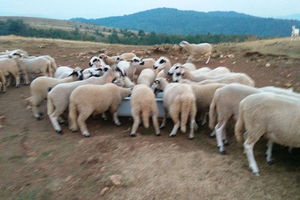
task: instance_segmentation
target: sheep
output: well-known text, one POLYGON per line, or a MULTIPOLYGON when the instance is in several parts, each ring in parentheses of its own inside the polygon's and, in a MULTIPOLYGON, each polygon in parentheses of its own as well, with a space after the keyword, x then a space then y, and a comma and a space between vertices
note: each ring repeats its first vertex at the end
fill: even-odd
MULTIPOLYGON (((130 102, 131 104, 131 113, 134 121, 130 135, 131 137, 135 136, 136 131, 140 123, 140 115, 142 118, 143 124, 145 128, 149 128, 149 117, 152 116, 153 125, 155 130, 156 135, 159 136, 160 132, 157 118, 158 114, 158 110, 157 105, 155 100, 155 96, 151 88, 144 84, 141 84, 137 85, 133 88, 130 102)), ((151 69, 146 69, 142 71, 144 72, 145 70, 149 70, 151 69)))
POLYGON ((89 84, 80 86, 75 89, 70 96, 69 115, 69 125, 70 123, 69 129, 73 131, 77 131, 79 125, 79 127, 83 136, 87 137, 91 136, 87 129, 85 121, 91 114, 96 113, 104 113, 108 108, 113 115, 114 122, 118 127, 120 124, 118 117, 117 112, 118 107, 124 97, 130 95, 131 91, 130 89, 122 88, 115 85, 116 84, 108 83, 104 85, 93 85, 89 84))
POLYGON ((291 96, 300 99, 300 95, 299 95, 288 90, 272 87, 257 88, 235 83, 227 85, 222 88, 216 90, 215 94, 211 103, 209 111, 209 127, 213 130, 212 137, 216 132, 216 138, 220 153, 225 155, 225 148, 224 150, 223 139, 226 145, 227 141, 226 137, 226 131, 225 133, 227 123, 232 117, 235 122, 238 117, 238 106, 241 101, 248 96, 254 94, 262 92, 269 92, 291 96), (215 123, 217 118, 217 124, 215 123))
POLYGON ((120 57, 118 56, 111 56, 113 57, 108 56, 105 54, 101 54, 100 53, 99 58, 102 59, 105 63, 106 64, 110 66, 113 66, 117 64, 120 60, 120 57))
POLYGON ((268 140, 267 161, 271 161, 271 150, 274 142, 282 145, 292 147, 300 147, 300 112, 296 112, 300 110, 300 102, 299 98, 290 97, 285 95, 281 95, 270 93, 259 93, 248 96, 239 103, 239 116, 235 128, 235 136, 238 142, 242 142, 242 132, 244 128, 247 134, 244 134, 245 140, 243 146, 249 162, 249 166, 254 174, 259 175, 259 170, 253 154, 253 148, 256 142, 264 135, 268 140))
MULTIPOLYGON (((186 63, 182 65, 181 63, 177 63, 175 64, 169 69, 168 74, 168 75, 172 76, 175 71, 180 68, 185 69, 183 70, 188 70, 192 71, 197 69, 196 68, 194 64, 192 63, 186 63)), ((208 67, 207 69, 209 69, 208 67)))
MULTIPOLYGON (((54 78, 62 79, 68 77, 74 70, 72 67, 66 66, 61 66, 57 68, 54 74, 54 78)), ((82 75, 82 71, 84 71, 80 68, 76 68, 75 67, 75 71, 81 72, 79 74, 79 80, 82 80, 83 79, 82 75)))
MULTIPOLYGON (((6 77, 10 75, 14 77, 16 85, 14 86, 19 87, 20 81, 20 77, 19 70, 17 62, 13 59, 5 58, 0 58, 0 70, 3 74, 6 77)), ((10 84, 9 80, 8 83, 9 84, 10 84)))
POLYGON ((100 67, 104 65, 106 65, 104 61, 100 58, 96 56, 95 56, 91 57, 91 58, 89 62, 89 66, 91 67, 95 65, 96 67, 100 67))
POLYGON ((178 66, 180 67, 178 67, 174 69, 174 73, 169 75, 173 75, 172 79, 174 80, 172 81, 178 82, 180 78, 184 78, 189 79, 193 81, 199 82, 208 79, 212 79, 218 76, 230 73, 230 70, 226 67, 218 67, 212 70, 209 68, 201 68, 193 71, 184 69, 185 68, 178 66), (177 75, 174 75, 175 74, 177 75))
POLYGON ((0 72, 0 91, 3 90, 1 91, 6 92, 6 79, 3 72, 1 70, 0 72))
POLYGON ((201 113, 202 125, 205 124, 208 111, 216 90, 225 86, 225 84, 215 83, 211 83, 213 84, 202 85, 198 85, 192 84, 191 86, 193 91, 195 95, 197 108, 197 112, 199 112, 201 113))
POLYGON ((154 70, 152 69, 144 69, 139 76, 137 80, 137 84, 144 84, 150 87, 154 81, 156 77, 156 74, 154 70))
POLYGON ((172 79, 174 82, 178 82, 182 79, 180 78, 185 78, 191 80, 191 81, 200 82, 197 84, 201 84, 218 83, 222 83, 226 84, 233 83, 240 83, 245 85, 254 86, 255 84, 254 80, 247 75, 248 74, 240 73, 226 73, 221 75, 215 76, 199 75, 197 76, 193 75, 190 71, 186 71, 184 72, 178 72, 173 74, 172 79))
POLYGON ((53 77, 52 65, 50 60, 48 58, 42 57, 34 57, 30 58, 15 58, 18 64, 18 66, 23 75, 25 80, 25 84, 29 84, 30 82, 29 77, 29 73, 30 75, 37 74, 48 75, 51 77, 53 77))
POLYGON ((116 72, 115 80, 114 78, 113 83, 121 87, 129 88, 133 88, 135 85, 128 77, 123 75, 120 73, 117 74, 116 72))
MULTIPOLYGON (((50 61, 51 65, 50 64, 51 70, 52 72, 50 73, 54 73, 56 71, 57 67, 56 62, 54 58, 48 55, 44 55, 42 56, 38 56, 40 57, 48 59, 50 61)), ((53 77, 53 74, 51 74, 49 75, 53 77)))
POLYGON ((292 40, 299 36, 299 29, 298 29, 294 26, 292 26, 292 31, 291 35, 292 39, 290 40, 292 40))
MULTIPOLYGON (((189 116, 190 118, 190 130, 189 139, 194 139, 194 128, 196 125, 195 121, 195 117, 197 112, 195 95, 194 94, 191 86, 187 84, 173 83, 168 84, 167 80, 164 78, 157 78, 154 83, 152 87, 156 89, 163 90, 164 92, 163 101, 165 109, 167 110, 174 123, 174 126, 169 136, 171 137, 176 136, 177 131, 180 126, 182 132, 186 132, 186 124, 189 116), (179 121, 179 113, 181 116, 179 121)), ((166 115, 161 126, 164 127, 166 122, 166 115)))
POLYGON ((189 56, 187 60, 187 62, 196 62, 200 61, 202 55, 203 56, 208 57, 207 61, 204 63, 208 64, 210 60, 210 57, 212 53, 212 49, 213 49, 211 44, 207 43, 193 44, 191 44, 186 41, 183 41, 179 43, 179 47, 180 46, 186 50, 189 54, 189 56), (199 57, 200 55, 200 59, 199 57))
POLYGON ((60 126, 59 125, 57 120, 60 115, 64 112, 68 105, 69 101, 69 95, 70 97, 72 91, 77 87, 81 85, 88 84, 101 84, 110 83, 114 80, 115 73, 113 70, 109 70, 101 77, 92 77, 88 79, 80 81, 77 81, 69 83, 64 83, 57 85, 48 93, 47 98, 47 112, 51 122, 54 128, 57 133, 62 134, 62 131, 60 126))
POLYGON ((155 61, 153 58, 150 58, 142 59, 138 57, 135 57, 131 59, 130 63, 132 67, 129 68, 128 75, 132 80, 136 80, 135 76, 139 76, 141 72, 145 69, 150 68, 148 69, 153 69, 153 68, 155 61))
POLYGON ((130 61, 130 60, 135 57, 137 56, 133 53, 124 53, 120 55, 119 56, 120 60, 130 61))
POLYGON ((155 61, 153 68, 157 71, 158 71, 157 76, 157 78, 164 78, 169 79, 168 72, 172 66, 170 60, 167 58, 165 57, 161 57, 155 61))
POLYGON ((79 76, 79 72, 73 71, 69 76, 69 77, 63 79, 59 79, 50 77, 44 76, 39 77, 33 80, 30 85, 30 90, 31 96, 25 100, 29 101, 32 107, 33 116, 37 119, 40 120, 41 118, 41 114, 38 108, 43 100, 47 98, 47 93, 49 88, 53 88, 56 85, 63 83, 72 82, 78 80, 79 76))

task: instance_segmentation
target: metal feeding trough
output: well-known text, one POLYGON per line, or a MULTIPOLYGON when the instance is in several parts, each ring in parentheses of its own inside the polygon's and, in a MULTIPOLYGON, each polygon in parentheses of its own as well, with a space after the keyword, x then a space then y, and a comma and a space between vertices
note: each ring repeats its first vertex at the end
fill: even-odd
MULTIPOLYGON (((118 116, 125 117, 131 117, 131 106, 130 101, 131 97, 125 97, 122 101, 118 109, 118 116)), ((163 97, 162 99, 163 93, 161 92, 157 94, 155 99, 158 107, 158 117, 164 117, 165 112, 164 110, 163 101, 163 97)))

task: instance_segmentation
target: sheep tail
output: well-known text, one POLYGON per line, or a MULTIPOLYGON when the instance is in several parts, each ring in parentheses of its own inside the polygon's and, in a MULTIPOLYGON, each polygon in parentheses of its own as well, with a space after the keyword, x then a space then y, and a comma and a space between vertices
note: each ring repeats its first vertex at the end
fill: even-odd
POLYGON ((214 128, 216 124, 216 95, 215 95, 210 105, 209 114, 209 127, 210 129, 214 129, 214 128))
POLYGON ((181 123, 180 128, 181 126, 181 130, 184 134, 186 131, 186 125, 188 118, 189 114, 192 110, 193 102, 191 98, 189 96, 188 98, 184 97, 182 100, 181 109, 181 123))
POLYGON ((70 101, 69 108, 69 122, 70 126, 72 123, 72 125, 77 124, 77 109, 76 104, 75 104, 71 102, 70 101))
POLYGON ((242 142, 242 132, 244 128, 243 111, 242 107, 241 107, 242 105, 240 104, 239 108, 239 112, 238 119, 235 125, 235 136, 238 142, 242 142))
POLYGON ((47 102, 47 114, 49 115, 54 112, 54 107, 51 97, 50 98, 48 93, 47 102))
POLYGON ((142 113, 142 118, 143 124, 145 128, 149 128, 149 111, 147 110, 143 110, 142 113))

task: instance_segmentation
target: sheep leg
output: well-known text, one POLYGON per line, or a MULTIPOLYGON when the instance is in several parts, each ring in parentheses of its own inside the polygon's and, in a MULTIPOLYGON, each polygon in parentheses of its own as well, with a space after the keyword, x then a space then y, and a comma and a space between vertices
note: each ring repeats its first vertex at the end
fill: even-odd
POLYGON ((222 140, 225 146, 229 144, 228 139, 227 141, 227 136, 226 129, 225 126, 222 132, 222 140))
POLYGON ((16 83, 15 87, 17 87, 18 88, 20 84, 20 76, 18 75, 13 75, 15 79, 16 83))
POLYGON ((118 113, 116 112, 114 112, 113 115, 113 120, 115 124, 115 125, 120 126, 121 124, 118 117, 118 113))
POLYGON ((101 115, 103 120, 107 121, 108 119, 105 112, 104 111, 101 115))
POLYGON ((202 113, 201 114, 201 121, 202 119, 201 125, 203 126, 207 123, 207 119, 208 113, 206 112, 202 113))
POLYGON ((62 130, 58 122, 58 117, 54 111, 53 113, 49 115, 50 120, 55 130, 58 134, 62 134, 62 130))
POLYGON ((90 134, 87 129, 86 123, 85 122, 87 118, 88 118, 91 113, 87 112, 88 113, 80 113, 77 120, 78 125, 81 131, 83 136, 88 137, 90 136, 90 134))
POLYGON ((244 143, 244 149, 247 156, 248 161, 249 165, 249 166, 254 174, 258 176, 259 176, 259 170, 256 162, 255 159, 253 152, 253 148, 255 143, 253 143, 249 144, 249 139, 245 139, 247 140, 244 143))
POLYGON ((176 136, 177 131, 180 125, 180 121, 177 121, 179 122, 175 123, 173 128, 169 136, 172 137, 176 136))
POLYGON ((160 131, 157 118, 157 115, 152 115, 152 119, 154 128, 157 136, 160 136, 160 131))
POLYGON ((167 111, 167 109, 164 109, 164 115, 163 120, 159 128, 161 129, 165 127, 166 125, 167 111))
POLYGON ((189 139, 193 139, 194 137, 194 129, 196 125, 194 124, 196 124, 194 119, 191 119, 190 122, 190 130, 189 139))
POLYGON ((134 121, 132 128, 132 130, 130 134, 130 136, 134 137, 137 129, 140 123, 140 117, 138 113, 133 113, 133 117, 134 121))
POLYGON ((215 132, 216 128, 215 126, 215 130, 214 128, 213 132, 210 133, 210 137, 213 137, 211 138, 215 137, 216 133, 216 130, 215 132))
POLYGON ((25 83, 26 85, 30 84, 28 73, 26 72, 24 75, 25 83))
POLYGON ((268 140, 267 147, 266 156, 266 160, 268 164, 272 164, 273 160, 272 159, 272 154, 273 142, 270 140, 268 140))
POLYGON ((173 104, 173 106, 172 104, 169 110, 169 114, 174 123, 174 126, 169 136, 171 137, 176 136, 177 131, 180 125, 179 117, 180 107, 177 105, 173 104))
POLYGON ((205 64, 208 64, 210 60, 210 55, 209 55, 207 60, 205 64))
POLYGON ((223 129, 225 128, 226 124, 226 122, 224 122, 220 124, 218 123, 216 127, 215 126, 216 138, 218 147, 221 154, 224 155, 226 152, 224 148, 222 137, 223 129))

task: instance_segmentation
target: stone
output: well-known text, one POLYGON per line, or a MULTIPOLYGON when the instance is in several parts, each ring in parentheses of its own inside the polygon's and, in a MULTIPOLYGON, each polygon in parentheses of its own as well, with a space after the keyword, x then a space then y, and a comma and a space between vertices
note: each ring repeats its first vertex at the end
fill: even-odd
POLYGON ((101 196, 103 196, 109 189, 109 187, 105 187, 101 190, 100 195, 101 196))
POLYGON ((110 178, 111 182, 116 186, 120 186, 121 184, 121 175, 111 175, 110 178))

